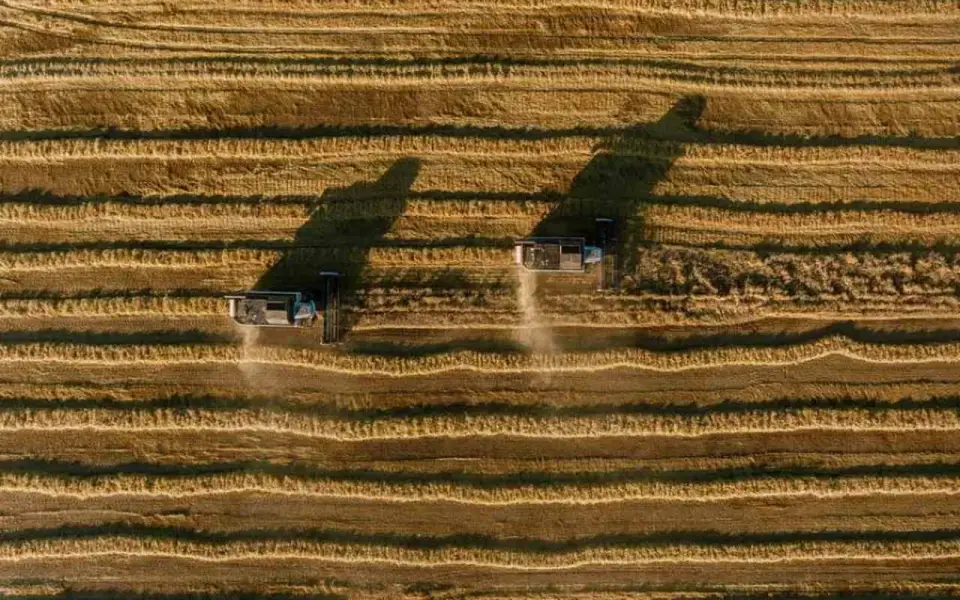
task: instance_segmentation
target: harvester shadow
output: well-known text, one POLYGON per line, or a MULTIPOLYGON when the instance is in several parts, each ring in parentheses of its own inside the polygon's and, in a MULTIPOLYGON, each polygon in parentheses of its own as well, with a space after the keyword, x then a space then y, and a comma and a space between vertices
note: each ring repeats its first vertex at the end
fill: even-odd
MULTIPOLYGON (((257 280, 253 289, 275 291, 304 291, 320 299, 321 271, 335 271, 340 273, 341 304, 355 310, 362 307, 359 291, 360 277, 369 264, 371 249, 381 244, 396 221, 405 211, 409 194, 420 168, 420 160, 406 157, 398 160, 376 181, 359 183, 343 188, 331 188, 325 191, 312 209, 309 219, 296 233, 290 246, 276 263, 257 280)), ((341 335, 348 332, 352 324, 351 318, 347 312, 341 320, 341 335)))
POLYGON ((615 219, 615 240, 607 250, 615 255, 614 272, 628 279, 635 270, 637 250, 642 241, 643 229, 642 209, 644 202, 650 198, 657 183, 663 179, 673 164, 684 152, 683 143, 672 140, 688 138, 696 129, 696 123, 705 108, 705 99, 700 96, 683 97, 656 122, 631 127, 608 138, 595 148, 597 152, 572 182, 569 192, 531 232, 531 237, 582 237, 590 241, 595 237, 597 217, 615 219))

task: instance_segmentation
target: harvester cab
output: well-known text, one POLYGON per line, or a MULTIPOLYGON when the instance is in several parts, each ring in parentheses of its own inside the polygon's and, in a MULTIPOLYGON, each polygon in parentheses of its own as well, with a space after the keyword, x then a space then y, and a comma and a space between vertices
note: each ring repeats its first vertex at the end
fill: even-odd
POLYGON ((609 283, 615 281, 615 257, 612 255, 616 245, 614 219, 599 218, 595 220, 596 230, 592 243, 588 243, 587 238, 581 237, 532 237, 514 241, 515 263, 527 270, 538 272, 581 273, 594 269, 591 265, 599 265, 599 289, 605 289, 609 283))
POLYGON ((320 273, 319 287, 314 291, 275 291, 253 290, 225 297, 228 302, 228 314, 234 322, 242 326, 263 327, 305 327, 314 325, 318 319, 322 321, 322 343, 335 343, 340 341, 340 273, 324 271, 320 273))

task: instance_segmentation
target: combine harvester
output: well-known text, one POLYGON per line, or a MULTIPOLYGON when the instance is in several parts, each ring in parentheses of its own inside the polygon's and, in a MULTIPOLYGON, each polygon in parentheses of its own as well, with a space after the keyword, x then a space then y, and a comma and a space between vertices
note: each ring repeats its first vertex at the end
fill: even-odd
POLYGON ((536 272, 583 273, 592 270, 592 265, 599 265, 598 290, 617 288, 619 280, 616 251, 615 221, 608 218, 598 218, 594 221, 596 225, 595 242, 589 246, 585 237, 533 237, 517 240, 515 244, 515 263, 527 270, 536 272))
POLYGON ((251 290, 238 295, 227 295, 229 316, 239 325, 257 327, 305 327, 314 325, 318 319, 322 319, 322 343, 339 343, 341 334, 340 313, 340 274, 336 272, 320 272, 320 288, 314 293, 303 291, 292 292, 251 290))

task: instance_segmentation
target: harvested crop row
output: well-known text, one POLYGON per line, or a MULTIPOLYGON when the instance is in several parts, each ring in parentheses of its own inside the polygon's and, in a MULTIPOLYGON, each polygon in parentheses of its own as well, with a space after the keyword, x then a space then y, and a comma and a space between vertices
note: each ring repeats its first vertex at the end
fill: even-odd
POLYGON ((0 299, 0 318, 55 317, 59 318, 101 316, 203 316, 224 314, 223 302, 220 298, 203 297, 121 296, 116 297, 67 298, 57 299, 20 299, 10 298, 0 299))
POLYGON ((115 410, 100 409, 76 410, 28 410, 0 414, 0 430, 13 431, 33 430, 154 431, 266 432, 342 441, 394 440, 439 437, 455 438, 501 436, 560 439, 647 436, 693 437, 706 435, 793 432, 806 430, 867 431, 960 431, 960 416, 948 409, 885 410, 804 408, 776 411, 760 410, 698 414, 646 414, 614 413, 596 416, 457 415, 351 420, 313 416, 303 413, 248 410, 210 411, 197 409, 115 410))
MULTIPOLYGON (((115 242, 128 242, 142 240, 176 242, 204 242, 211 246, 229 246, 238 242, 260 240, 280 248, 285 247, 295 248, 305 244, 321 242, 325 245, 366 245, 370 237, 365 227, 373 220, 325 219, 321 216, 298 218, 236 218, 225 216, 207 219, 176 218, 166 219, 123 219, 73 223, 65 222, 29 222, 7 225, 0 221, 0 240, 10 244, 65 243, 96 243, 108 239, 115 242), (303 241, 297 238, 300 229, 322 220, 331 233, 318 240, 303 241)), ((488 244, 506 246, 513 238, 526 236, 536 226, 538 218, 519 219, 487 217, 436 218, 397 217, 379 242, 392 241, 421 245, 445 245, 466 240, 488 240, 488 244)))
POLYGON ((549 355, 539 354, 494 354, 465 351, 417 357, 361 356, 313 350, 273 347, 242 348, 222 345, 136 346, 53 344, 24 344, 0 346, 0 362, 41 363, 59 362, 96 365, 147 364, 229 364, 252 363, 296 366, 307 369, 357 375, 418 376, 461 370, 489 373, 555 373, 590 372, 614 369, 638 369, 667 372, 723 366, 764 366, 795 365, 833 355, 837 355, 868 362, 897 364, 948 363, 960 362, 960 343, 924 344, 879 344, 858 342, 835 336, 797 345, 769 347, 724 347, 663 353, 639 349, 631 349, 549 355))
POLYGON ((638 175, 634 185, 658 195, 730 197, 763 203, 789 203, 890 200, 941 203, 960 197, 958 153, 942 150, 919 150, 885 147, 793 147, 777 148, 758 146, 629 141, 621 148, 617 139, 573 138, 536 142, 414 136, 277 142, 253 140, 124 142, 120 141, 48 141, 0 145, 0 174, 12 193, 42 188, 61 195, 133 194, 142 196, 190 194, 256 196, 313 196, 328 192, 393 198, 404 192, 381 189, 399 164, 417 163, 419 167, 408 186, 413 195, 447 193, 455 196, 530 195, 534 201, 580 184, 577 175, 602 169, 590 145, 616 143, 616 161, 635 162, 638 175), (870 185, 852 186, 846 173, 853 167, 871 179, 870 185), (655 171, 673 163, 661 182, 655 171), (110 162, 110 170, 100 168, 110 162))
POLYGON ((956 557, 960 551, 960 541, 953 539, 929 541, 873 541, 869 540, 839 541, 791 541, 766 543, 694 544, 663 544, 636 546, 589 546, 583 549, 542 551, 492 549, 458 546, 449 543, 435 549, 428 539, 416 546, 321 542, 305 540, 197 541, 182 539, 125 536, 104 534, 96 537, 0 542, 0 561, 17 561, 51 559, 67 560, 80 557, 158 556, 179 557, 207 562, 307 559, 326 562, 369 563, 428 567, 449 566, 472 566, 505 569, 556 570, 598 565, 643 565, 665 563, 777 563, 787 561, 829 560, 834 561, 929 560, 956 557))
MULTIPOLYGON (((960 308, 960 303, 952 293, 941 296, 892 295, 851 299, 847 297, 822 297, 806 300, 787 297, 740 296, 730 297, 616 297, 546 297, 538 299, 540 320, 548 326, 612 326, 713 325, 755 322, 769 318, 789 318, 833 321, 850 319, 867 320, 892 320, 953 317, 960 308)), ((409 328, 432 329, 465 329, 515 327, 524 324, 515 295, 511 290, 478 292, 419 289, 374 289, 359 289, 356 304, 342 307, 358 319, 351 328, 356 331, 409 328)), ((223 316, 225 306, 213 290, 206 297, 138 295, 47 298, 0 298, 0 319, 35 318, 41 316, 64 318, 105 318, 113 316, 178 317, 223 316)), ((100 283, 109 283, 111 279, 105 272, 100 278, 100 283)))
POLYGON ((125 249, 54 251, 48 252, 0 252, 0 272, 41 271, 98 267, 106 268, 131 267, 177 269, 195 269, 207 267, 251 266, 266 269, 284 257, 293 260, 302 258, 367 264, 374 267, 394 266, 413 267, 456 267, 468 266, 480 268, 508 267, 512 262, 512 256, 508 250, 479 247, 465 246, 461 247, 375 247, 366 252, 361 249, 313 248, 299 248, 286 251, 278 250, 231 249, 225 250, 147 250, 125 249))
MULTIPOLYGON (((303 222, 315 214, 327 220, 371 219, 385 217, 396 217, 397 203, 394 199, 336 198, 253 198, 220 199, 197 197, 195 202, 180 203, 162 198, 151 199, 152 203, 115 200, 102 201, 92 198, 79 204, 12 202, 0 204, 0 223, 37 225, 55 222, 136 222, 154 220, 164 222, 174 219, 219 219, 296 220, 303 222)), ((545 216, 556 203, 543 199, 505 200, 493 198, 474 198, 429 200, 412 198, 404 201, 402 217, 432 219, 491 218, 497 219, 516 218, 534 219, 545 216)))
MULTIPOLYGON (((439 126, 484 127, 494 122, 500 127, 549 129, 585 127, 619 127, 657 121, 679 97, 671 94, 639 96, 634 92, 613 90, 499 89, 487 83, 453 89, 442 85, 419 89, 385 88, 379 85, 314 85, 306 83, 294 89, 279 88, 271 81, 249 81, 240 89, 225 80, 218 89, 204 89, 199 86, 177 90, 169 85, 160 89, 122 89, 104 82, 105 89, 78 89, 71 83, 64 91, 45 84, 41 91, 0 91, 0 130, 51 130, 115 128, 142 131, 200 128, 298 127, 323 124, 336 126, 367 125, 369 120, 358 116, 359 107, 377 121, 408 127, 439 126)), ((768 135, 847 136, 900 136, 905 144, 907 136, 948 137, 960 134, 954 115, 960 111, 960 100, 934 98, 910 91, 918 102, 904 102, 904 94, 894 98, 779 99, 753 91, 746 93, 712 94, 699 123, 707 129, 731 132, 763 129, 768 135)))
POLYGON ((546 84, 564 81, 580 85, 588 80, 602 87, 635 88, 642 81, 663 91, 695 85, 704 91, 712 89, 758 88, 770 91, 796 88, 806 90, 861 90, 872 89, 899 92, 910 90, 944 90, 956 88, 957 81, 947 69, 932 69, 922 64, 911 70, 899 65, 894 69, 881 67, 868 74, 847 68, 832 69, 828 76, 811 70, 752 63, 749 68, 732 68, 728 60, 722 68, 707 61, 700 64, 692 61, 663 64, 656 61, 600 64, 595 59, 542 65, 502 64, 493 61, 462 65, 437 63, 406 66, 349 64, 334 65, 298 62, 268 62, 226 63, 214 61, 190 60, 128 64, 117 62, 90 63, 57 61, 18 63, 0 67, 0 78, 7 87, 15 82, 26 85, 60 80, 78 83, 90 80, 144 78, 206 79, 221 82, 243 80, 298 80, 315 84, 362 83, 371 84, 378 79, 392 85, 422 83, 492 83, 514 87, 520 82, 546 84))
POLYGON ((305 479, 254 474, 164 477, 129 476, 125 475, 74 478, 9 474, 0 474, 0 493, 26 493, 81 499, 123 496, 156 496, 177 498, 245 493, 257 493, 293 496, 398 502, 454 502, 473 505, 500 506, 523 504, 584 505, 607 504, 642 500, 704 502, 805 496, 813 499, 836 498, 841 499, 880 495, 909 496, 960 494, 960 478, 905 477, 758 478, 736 481, 702 482, 664 482, 652 481, 627 483, 546 485, 510 484, 502 487, 449 483, 401 483, 366 481, 327 479, 305 479))
MULTIPOLYGON (((92 140, 47 140, 24 142, 0 141, 0 160, 7 162, 27 161, 37 163, 88 158, 119 159, 267 159, 307 160, 344 157, 396 155, 430 156, 467 155, 499 157, 540 157, 589 156, 598 148, 603 150, 611 140, 595 135, 579 135, 534 140, 469 137, 445 137, 426 134, 370 137, 358 136, 295 140, 278 140, 251 138, 235 139, 135 140, 96 139, 92 140)), ((773 146, 693 143, 684 145, 678 153, 678 142, 650 140, 639 136, 616 145, 616 154, 662 160, 676 160, 678 164, 712 166, 719 164, 780 165, 841 165, 856 163, 865 168, 881 164, 905 168, 923 168, 943 170, 960 167, 960 157, 954 150, 862 145, 836 146, 773 146)))

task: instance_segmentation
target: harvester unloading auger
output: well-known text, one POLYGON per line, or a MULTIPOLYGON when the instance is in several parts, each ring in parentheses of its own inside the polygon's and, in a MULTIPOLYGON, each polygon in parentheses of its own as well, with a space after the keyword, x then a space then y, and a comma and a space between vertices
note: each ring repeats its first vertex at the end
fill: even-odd
POLYGON ((301 327, 314 326, 318 321, 322 321, 322 343, 339 343, 341 333, 340 312, 340 272, 323 271, 319 273, 320 280, 318 288, 314 291, 283 291, 253 290, 234 295, 227 295, 229 316, 239 325, 257 327, 301 327))

